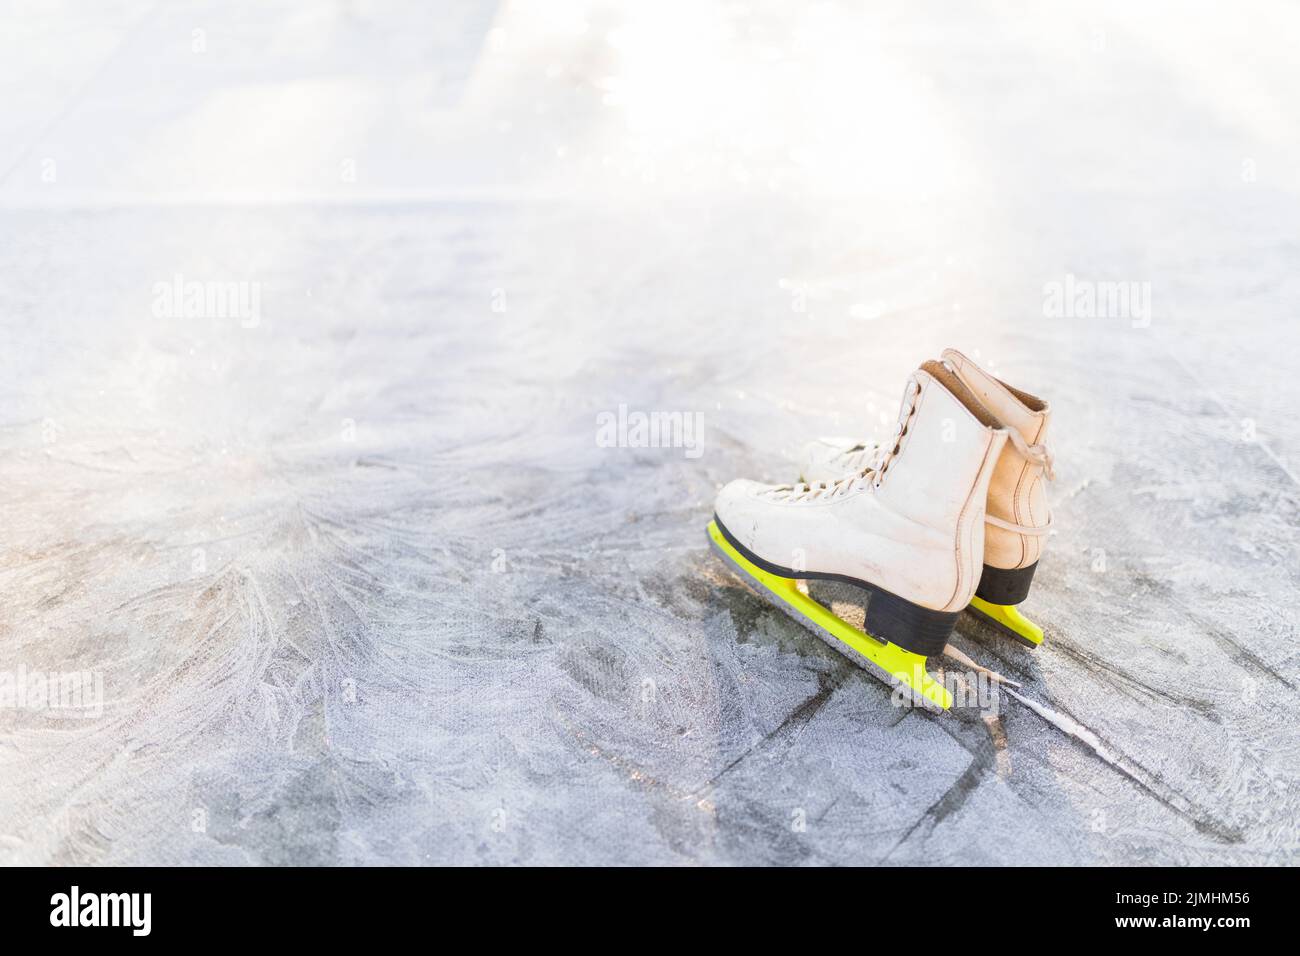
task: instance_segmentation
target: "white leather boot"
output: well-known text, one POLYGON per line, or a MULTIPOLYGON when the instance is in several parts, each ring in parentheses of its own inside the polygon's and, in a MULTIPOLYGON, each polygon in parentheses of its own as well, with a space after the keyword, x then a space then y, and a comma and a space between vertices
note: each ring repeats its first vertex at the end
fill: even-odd
MULTIPOLYGON (((1052 460, 1046 444, 1051 409, 1045 401, 998 380, 960 352, 949 348, 942 353, 943 363, 955 373, 989 411, 1008 427, 1009 437, 990 482, 986 511, 985 547, 981 579, 970 607, 971 612, 1032 647, 1042 642, 1042 629, 1022 615, 1016 607, 1026 599, 1036 566, 1044 548, 1051 522, 1044 484, 1052 475, 1052 460)), ((860 469, 880 452, 874 443, 840 439, 821 439, 804 447, 801 476, 805 481, 824 481, 860 469)))
POLYGON ((1006 430, 953 371, 931 360, 908 380, 894 441, 869 466, 831 482, 776 486, 743 480, 730 482, 718 495, 709 535, 716 548, 744 575, 850 657, 876 666, 926 700, 945 708, 952 702, 949 692, 925 674, 924 658, 942 651, 960 612, 970 603, 981 577, 988 489, 1007 438, 1006 430), (857 585, 871 592, 865 615, 866 634, 848 625, 795 587, 794 579, 829 579, 857 585))

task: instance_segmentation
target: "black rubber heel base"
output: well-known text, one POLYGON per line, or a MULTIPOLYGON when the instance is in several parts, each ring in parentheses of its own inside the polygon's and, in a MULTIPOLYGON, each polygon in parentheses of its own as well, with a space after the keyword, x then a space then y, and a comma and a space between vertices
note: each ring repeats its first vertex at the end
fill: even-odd
POLYGON ((942 652, 961 612, 940 612, 920 606, 885 591, 875 590, 868 601, 864 623, 867 633, 878 640, 887 641, 913 653, 928 657, 942 652))
POLYGON ((1022 603, 1028 596, 1032 579, 1037 566, 1037 562, 1025 568, 1008 570, 995 568, 985 564, 975 596, 992 604, 1005 605, 1016 605, 1022 603))

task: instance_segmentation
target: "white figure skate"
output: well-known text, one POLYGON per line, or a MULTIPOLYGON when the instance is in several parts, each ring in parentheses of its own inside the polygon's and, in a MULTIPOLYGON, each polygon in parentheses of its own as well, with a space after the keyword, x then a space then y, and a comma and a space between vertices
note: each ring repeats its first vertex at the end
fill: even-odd
MULTIPOLYGON (((942 360, 1007 428, 1010 435, 990 482, 986 513, 986 534, 982 576, 968 611, 1031 647, 1037 647, 1043 640, 1043 629, 1021 614, 1017 606, 1027 598, 1034 572, 1044 547, 1051 522, 1043 479, 1053 477, 1051 456, 1045 444, 1051 412, 1047 402, 997 380, 960 352, 950 349, 943 351, 942 360)), ((826 481, 862 469, 881 453, 876 444, 848 439, 819 439, 804 448, 801 481, 826 481)))
POLYGON ((981 576, 987 493, 1008 432, 951 369, 931 360, 915 372, 908 381, 894 439, 871 466, 829 482, 773 486, 745 480, 730 482, 718 495, 708 535, 714 547, 749 583, 853 660, 877 668, 889 681, 910 687, 914 699, 942 709, 951 706, 951 693, 926 672, 924 659, 943 650, 957 618, 973 597, 981 576), (864 631, 853 627, 810 598, 796 583, 796 579, 831 579, 869 590, 864 631))

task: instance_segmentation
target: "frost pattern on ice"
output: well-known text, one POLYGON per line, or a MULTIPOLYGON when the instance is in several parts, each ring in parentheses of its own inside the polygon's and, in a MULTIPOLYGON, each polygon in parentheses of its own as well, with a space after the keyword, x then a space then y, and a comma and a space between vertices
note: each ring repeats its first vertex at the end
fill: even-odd
POLYGON ((976 6, 935 23, 911 6, 798 14, 771 7, 704 15, 688 31, 654 11, 581 6, 587 29, 528 3, 295 19, 240 10, 247 47, 200 77, 173 13, 23 22, 85 41, 65 64, 10 50, 3 67, 14 121, 0 137, 0 331, 0 673, 90 671, 103 677, 104 714, 89 720, 0 708, 0 863, 1294 863, 1297 858, 1297 539, 1295 381, 1276 361, 1290 329, 1297 185, 1277 171, 1298 169, 1293 13, 1249 10, 1231 32, 1190 24, 1176 8, 1087 8, 1115 42, 1101 56, 1083 48, 1069 12, 1022 14, 1015 32, 976 6), (785 481, 806 438, 886 427, 907 372, 951 345, 1051 399, 1057 415, 1056 530, 1027 608, 1048 637, 1030 653, 964 620, 950 647, 958 664, 1006 675, 1000 715, 901 713, 884 686, 757 601, 709 557, 703 531, 718 484, 739 475, 785 481), (1152 282, 1152 327, 1044 317, 1041 288, 1067 270, 1152 282), (261 322, 154 315, 152 289, 176 276, 260 282, 261 322), (703 414, 706 450, 597 447, 595 417, 619 407, 703 414), (991 123, 986 103, 1008 99, 1007 76, 1033 76, 991 123), (1237 155, 1252 155, 1259 178, 1242 180, 1237 155), (681 45, 665 75, 662 38, 681 45))

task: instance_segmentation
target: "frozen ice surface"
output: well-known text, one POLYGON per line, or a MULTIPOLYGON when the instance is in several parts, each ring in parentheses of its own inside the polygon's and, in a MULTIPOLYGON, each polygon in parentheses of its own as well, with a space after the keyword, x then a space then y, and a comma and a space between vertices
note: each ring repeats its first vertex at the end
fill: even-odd
POLYGON ((1300 142, 1295 10, 1258 2, 1212 18, 1177 5, 1083 4, 1034 13, 997 4, 852 7, 550 4, 313 7, 118 3, 56 14, 25 13, 3 33, 0 207, 0 674, 90 672, 103 682, 101 715, 0 708, 0 863, 1297 863, 1300 377, 1296 367, 1300 142), (952 344, 1055 405, 1056 530, 1027 608, 1048 634, 1032 653, 963 620, 953 649, 1022 683, 993 717, 901 711, 882 684, 755 599, 708 553, 704 533, 716 487, 737 475, 784 480, 808 435, 877 432, 894 413, 906 372, 952 344), (703 414, 704 449, 598 447, 596 416, 619 409, 703 414), (1076 279, 1150 283, 1150 315, 1051 317, 1044 286, 1076 279), (159 311, 156 286, 176 278, 256 284, 257 316, 159 311))

